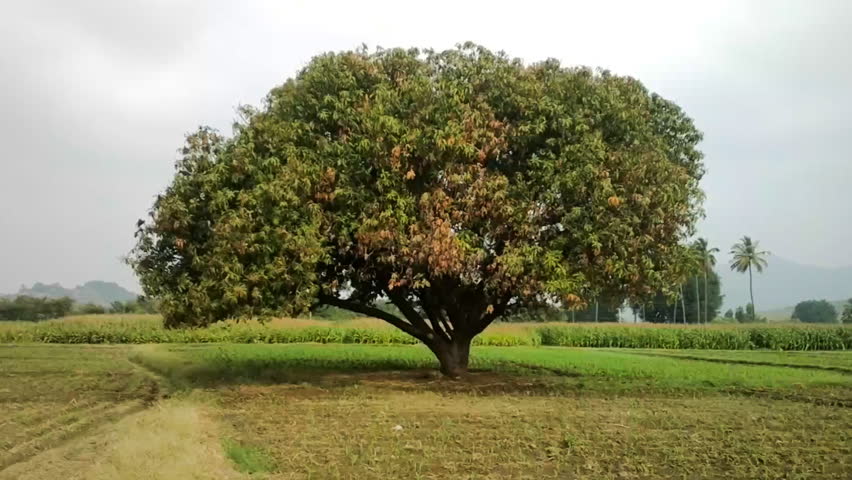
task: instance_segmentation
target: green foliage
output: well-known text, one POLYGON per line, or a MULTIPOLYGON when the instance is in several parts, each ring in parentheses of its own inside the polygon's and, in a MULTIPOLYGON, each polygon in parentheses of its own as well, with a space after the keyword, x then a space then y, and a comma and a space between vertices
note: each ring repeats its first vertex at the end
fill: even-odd
POLYGON ((647 90, 638 80, 583 68, 564 68, 555 59, 531 65, 470 43, 442 52, 397 49, 332 53, 315 57, 297 76, 271 91, 261 109, 245 108, 231 139, 204 128, 188 137, 171 186, 155 201, 149 220, 140 221, 136 248, 129 258, 147 295, 158 298, 167 325, 206 325, 221 319, 300 314, 320 303, 380 317, 433 347, 466 342, 516 307, 563 301, 581 307, 608 290, 634 297, 667 288, 689 252, 683 244, 701 213, 702 154, 695 148, 702 135, 678 106, 647 90), (379 298, 388 298, 402 313, 402 317, 373 309, 379 298))
POLYGON ((689 278, 682 286, 683 300, 679 297, 669 297, 660 292, 646 304, 635 306, 640 316, 644 321, 656 323, 684 323, 684 304, 686 310, 685 323, 699 323, 699 310, 701 317, 701 323, 705 323, 705 306, 707 318, 715 318, 722 304, 720 277, 712 270, 707 273, 705 290, 705 279, 703 275, 689 278), (698 285, 698 291, 696 296, 696 281, 698 285), (675 322, 675 307, 677 310, 675 322), (700 310, 697 308, 700 304, 700 310))
POLYGON ((0 321, 9 320, 35 321, 63 317, 70 313, 74 302, 69 297, 64 297, 56 299, 44 298, 37 298, 26 296, 18 296, 13 299, 8 299, 0 298, 0 321))
MULTIPOLYGON (((335 321, 344 321, 359 318, 363 318, 363 315, 342 308, 326 305, 320 305, 301 317, 314 318, 335 321)), ((393 304, 383 300, 377 300, 374 306, 380 310, 398 316, 402 316, 402 313, 393 304)))
POLYGON ((309 318, 315 318, 333 321, 343 321, 355 319, 361 316, 353 312, 336 307, 324 305, 317 308, 305 315, 309 318))
POLYGON ((522 307, 501 321, 507 322, 602 322, 617 322, 619 318, 619 309, 622 301, 606 298, 599 300, 594 300, 584 308, 566 308, 560 305, 539 305, 522 307))
POLYGON ((599 299, 593 299, 586 308, 577 309, 565 313, 565 321, 580 322, 586 323, 591 322, 619 322, 619 311, 624 299, 615 299, 604 297, 599 299))
POLYGON ((825 300, 809 300, 798 303, 795 307, 791 318, 806 323, 837 323, 837 312, 834 306, 829 302, 825 300))
POLYGON ((223 445, 226 456, 234 463, 238 471, 250 474, 270 472, 275 469, 275 461, 264 449, 257 447, 243 444, 231 439, 227 439, 223 441, 223 445))
POLYGON ((704 238, 698 238, 693 244, 693 249, 697 252, 702 268, 707 271, 712 271, 716 264, 716 259, 715 254, 719 252, 719 249, 714 247, 709 247, 708 241, 704 238))
POLYGON ((725 312, 724 317, 730 319, 734 319, 734 311, 731 309, 729 309, 725 312))
POLYGON ((86 303, 79 306, 75 308, 76 313, 83 314, 105 314, 108 310, 103 306, 92 303, 86 303))
POLYGON ((768 320, 764 317, 760 317, 755 314, 753 305, 750 303, 743 307, 737 307, 735 315, 736 320, 740 323, 752 323, 765 322, 768 320))
POLYGON ((136 300, 132 300, 123 302, 119 301, 113 301, 110 306, 109 311, 110 313, 125 314, 152 314, 157 312, 156 302, 144 296, 139 296, 136 300))
POLYGON ((732 248, 730 252, 731 258, 730 268, 741 273, 748 272, 749 278, 749 286, 750 302, 746 309, 746 313, 750 322, 758 321, 754 309, 753 276, 753 269, 760 274, 767 265, 766 257, 771 252, 759 250, 759 242, 753 240, 748 236, 743 236, 740 242, 736 243, 732 248))
POLYGON ((852 324, 852 299, 849 299, 845 305, 841 317, 841 322, 845 324, 852 324))
MULTIPOLYGON (((501 372, 529 375, 533 372, 556 374, 585 383, 582 387, 603 391, 622 388, 626 391, 667 389, 716 390, 723 388, 784 388, 801 389, 803 385, 850 385, 850 378, 845 372, 810 370, 766 365, 724 364, 688 360, 666 355, 667 352, 623 351, 531 347, 503 348, 484 347, 473 351, 472 362, 473 367, 501 372)), ((318 371, 383 371, 427 368, 435 364, 427 348, 404 346, 375 347, 356 345, 299 345, 283 346, 261 345, 188 346, 171 345, 137 353, 135 361, 182 384, 202 384, 229 379, 243 381, 247 379, 297 382, 306 378, 316 381, 318 371)), ((757 361, 768 352, 749 352, 747 358, 757 361)))
POLYGON ((730 252, 732 256, 731 263, 731 269, 741 273, 754 269, 760 274, 767 265, 766 257, 770 252, 759 250, 759 242, 753 240, 748 236, 744 236, 741 240, 733 246, 730 252))

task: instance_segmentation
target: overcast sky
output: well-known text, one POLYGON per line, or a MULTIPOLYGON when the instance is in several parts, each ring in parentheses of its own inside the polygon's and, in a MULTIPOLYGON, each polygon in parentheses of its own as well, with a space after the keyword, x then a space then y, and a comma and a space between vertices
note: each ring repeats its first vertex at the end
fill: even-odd
POLYGON ((753 236, 774 253, 800 263, 830 266, 852 265, 852 227, 849 192, 852 187, 852 2, 846 1, 602 1, 430 2, 309 1, 56 1, 3 2, 0 12, 0 292, 13 292, 23 283, 59 281, 69 287, 91 279, 110 280, 137 289, 133 273, 118 260, 133 246, 134 225, 170 180, 176 152, 185 133, 204 123, 229 132, 237 104, 258 104, 269 89, 296 73, 314 54, 360 46, 449 48, 468 39, 530 62, 556 57, 567 65, 584 64, 638 77, 651 89, 680 104, 705 134, 707 214, 700 231, 724 251, 743 233, 753 236))

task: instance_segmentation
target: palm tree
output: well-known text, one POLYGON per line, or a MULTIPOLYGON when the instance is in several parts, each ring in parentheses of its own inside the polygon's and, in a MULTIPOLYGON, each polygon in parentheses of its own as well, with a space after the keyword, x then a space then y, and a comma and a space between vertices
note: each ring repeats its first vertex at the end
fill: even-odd
POLYGON ((719 252, 719 248, 708 248, 709 246, 707 240, 703 238, 698 238, 694 244, 694 248, 698 253, 702 266, 704 281, 704 317, 705 323, 709 323, 708 296, 708 272, 712 272, 716 264, 716 259, 715 254, 719 252))
MULTIPOLYGON (((752 240, 749 236, 744 236, 739 242, 733 245, 730 252, 732 256, 730 265, 731 269, 741 273, 748 271, 749 275, 749 284, 751 303, 753 307, 753 312, 756 312, 753 291, 753 284, 752 269, 756 270, 760 274, 767 265, 767 260, 764 258, 771 252, 759 250, 759 242, 752 240)), ((756 313, 752 313, 753 316, 752 321, 756 318, 756 313)))

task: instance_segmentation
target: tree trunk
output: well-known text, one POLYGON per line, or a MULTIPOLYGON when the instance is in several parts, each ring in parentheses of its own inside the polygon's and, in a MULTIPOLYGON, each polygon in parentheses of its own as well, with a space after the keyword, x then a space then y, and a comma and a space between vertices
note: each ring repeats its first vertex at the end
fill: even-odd
POLYGON ((460 336, 451 341, 439 340, 428 346, 433 351, 440 363, 440 370, 443 375, 455 379, 460 378, 466 374, 468 369, 470 348, 472 338, 460 336))
POLYGON ((595 306, 595 323, 598 323, 599 303, 596 299, 595 306))
POLYGON ((681 305, 682 309, 683 319, 683 323, 686 324, 687 322, 686 310, 685 303, 685 299, 683 290, 683 286, 681 284, 680 289, 681 305))
MULTIPOLYGON (((694 278, 695 280, 696 306, 697 324, 701 325, 701 305, 700 296, 699 281, 697 276, 694 278)), ((705 323, 706 321, 706 315, 705 317, 705 323)))
POLYGON ((704 298, 705 324, 709 324, 708 314, 709 316, 708 303, 708 293, 707 276, 707 272, 705 268, 704 273, 704 290, 705 296, 704 298))
MULTIPOLYGON (((756 308, 754 300, 753 289, 753 281, 751 264, 749 263, 748 267, 749 277, 750 298, 751 302, 752 310, 752 316, 751 321, 753 322, 757 320, 756 308)), ((768 323, 768 316, 767 321, 768 323)))

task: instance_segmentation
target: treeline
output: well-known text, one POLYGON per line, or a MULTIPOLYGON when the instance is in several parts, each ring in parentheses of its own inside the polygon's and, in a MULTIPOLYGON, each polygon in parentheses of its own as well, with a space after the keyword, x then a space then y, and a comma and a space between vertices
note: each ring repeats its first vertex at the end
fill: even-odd
POLYGON ((791 316, 791 320, 797 320, 806 323, 846 323, 852 323, 852 298, 843 305, 843 311, 838 319, 838 312, 834 305, 826 300, 808 300, 797 303, 791 316))
POLYGON ((91 303, 77 304, 69 297, 54 299, 42 297, 18 296, 13 299, 0 298, 0 321, 36 321, 62 317, 72 314, 139 313, 156 313, 156 303, 142 296, 134 300, 125 302, 115 301, 108 307, 91 303))
POLYGON ((571 309, 558 305, 546 305, 524 308, 503 319, 502 322, 577 322, 581 323, 600 322, 618 322, 621 302, 610 298, 606 298, 593 302, 581 309, 571 309))
POLYGON ((764 323, 767 321, 766 317, 762 317, 756 314, 752 304, 748 303, 745 307, 737 306, 736 309, 728 309, 723 316, 725 322, 752 323, 764 323))
POLYGON ((65 297, 57 299, 41 298, 37 298, 25 296, 19 296, 13 299, 4 299, 0 298, 0 320, 17 320, 34 321, 62 317, 68 315, 72 310, 74 303, 71 298, 65 297))
POLYGON ((645 322, 660 323, 685 323, 689 324, 708 323, 714 320, 718 314, 722 304, 721 286, 719 276, 711 269, 706 276, 697 276, 690 279, 678 287, 674 296, 669 296, 659 293, 644 302, 631 305, 635 313, 645 322))

